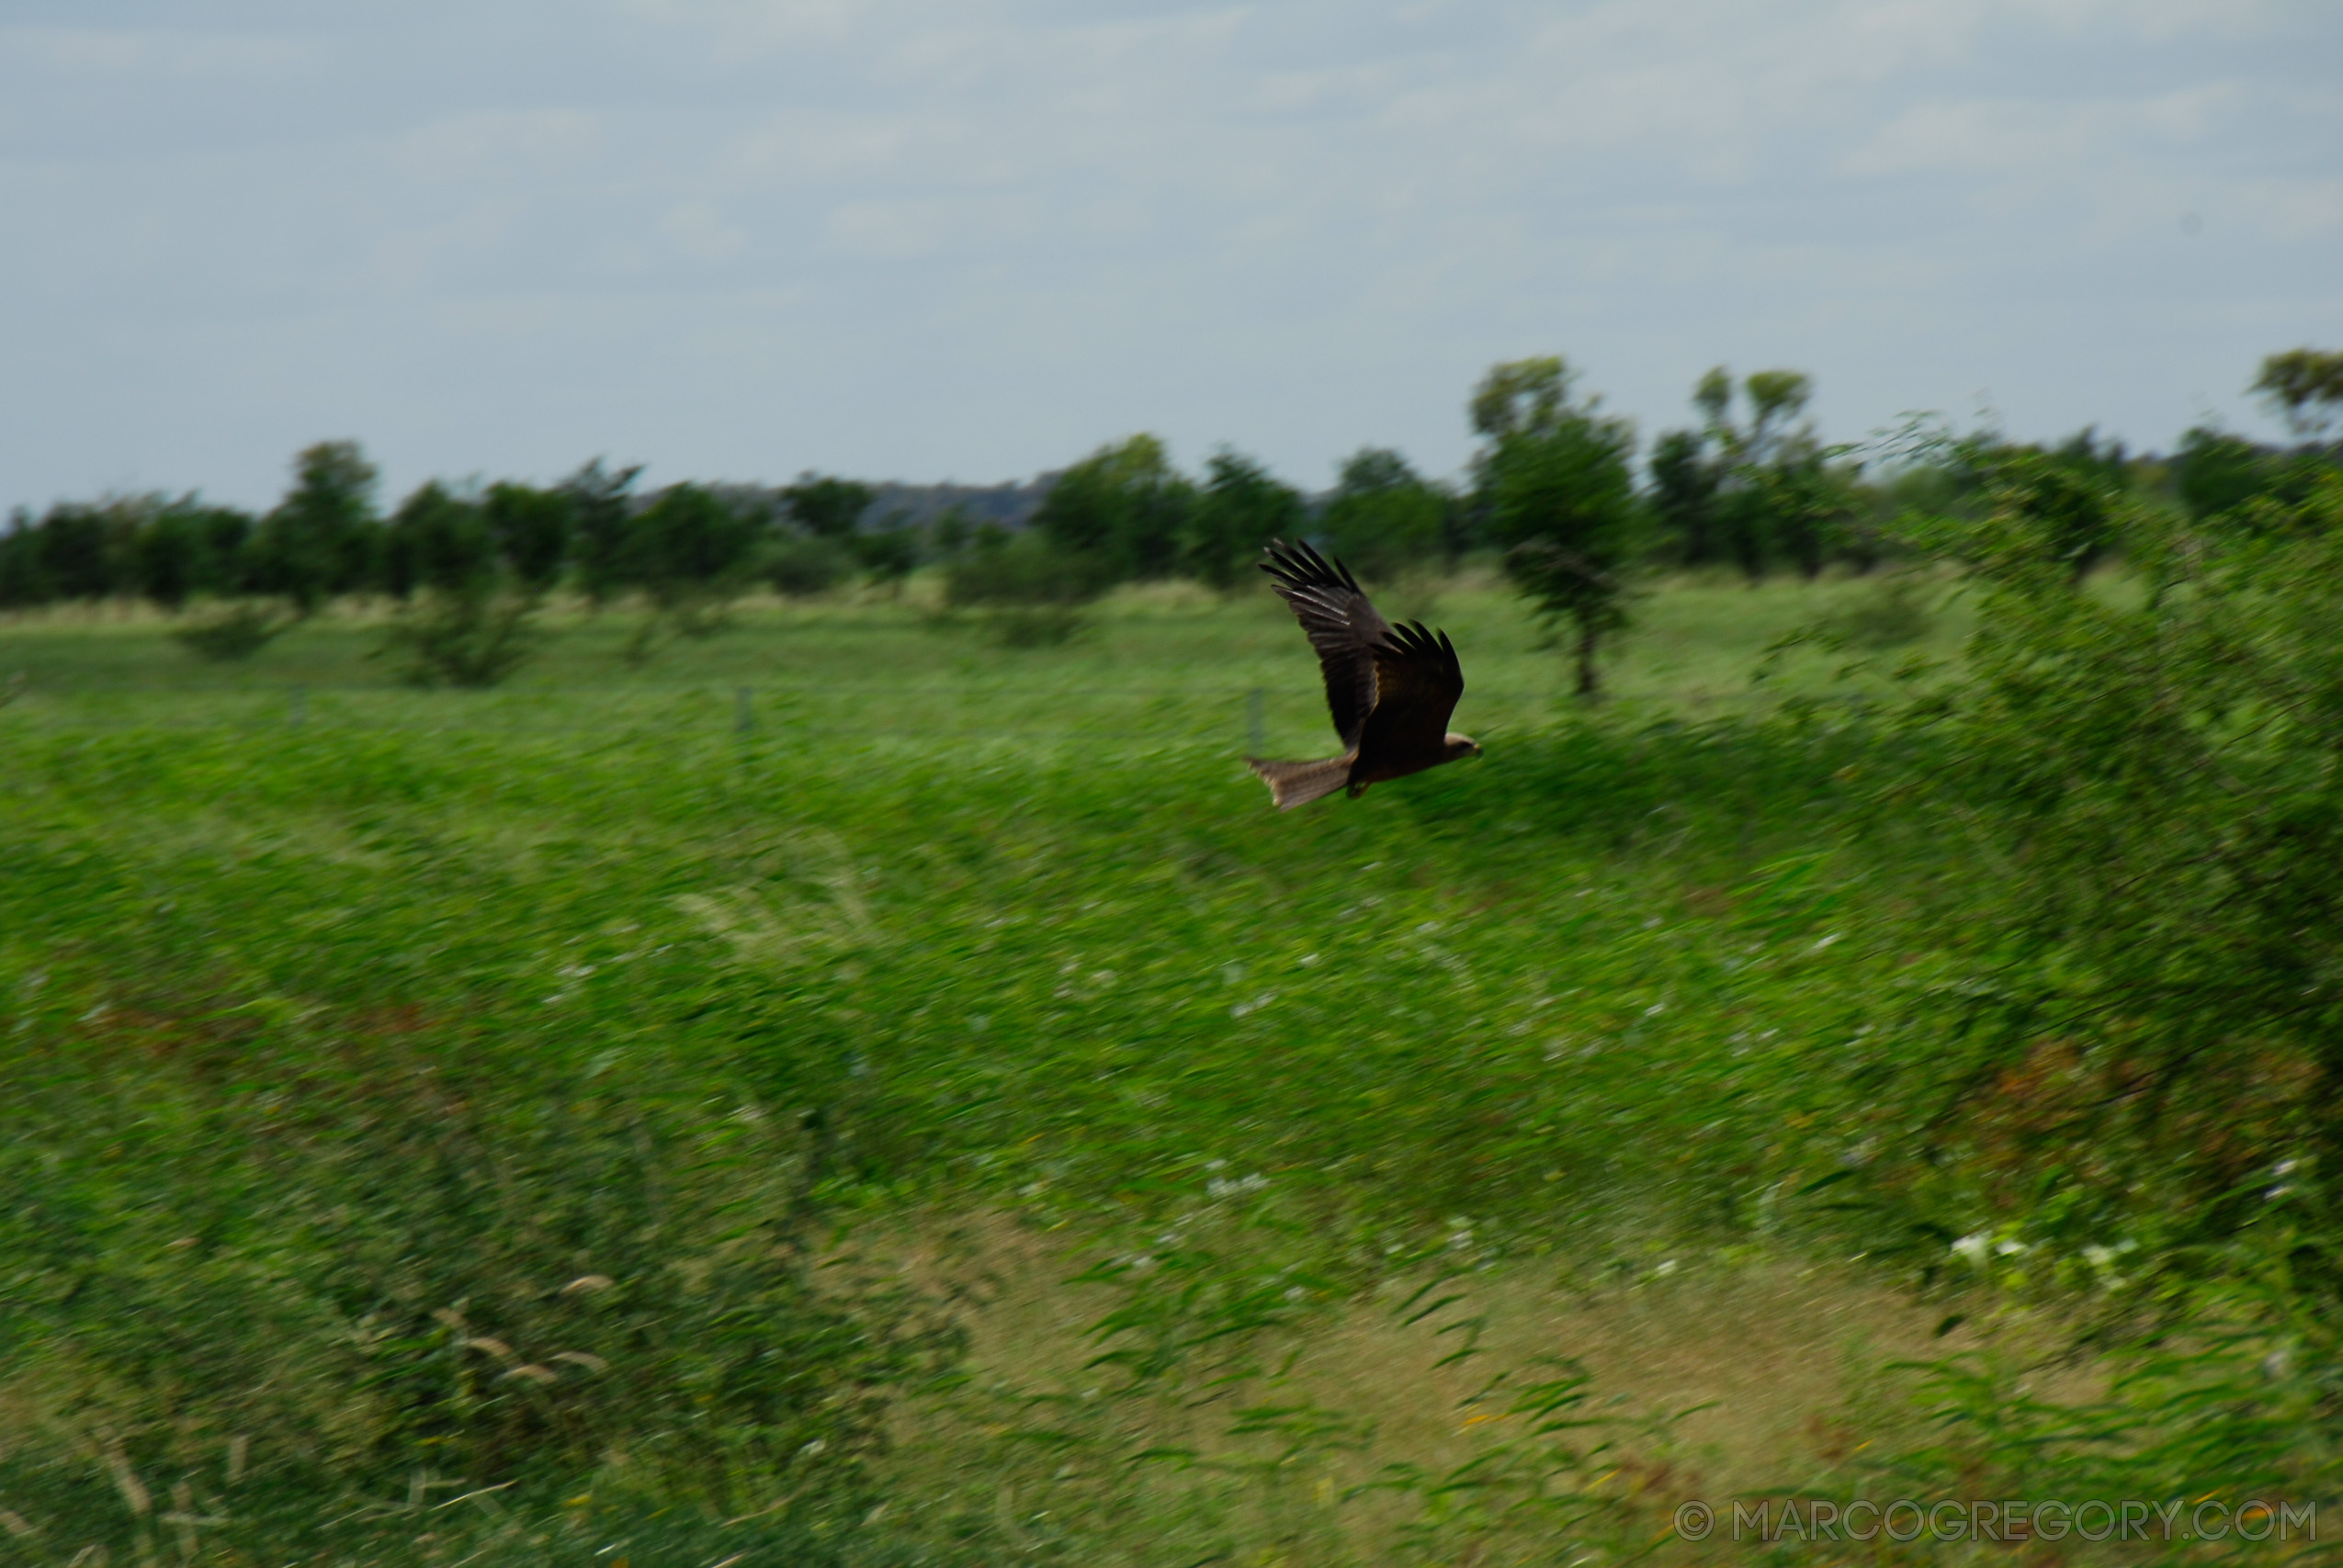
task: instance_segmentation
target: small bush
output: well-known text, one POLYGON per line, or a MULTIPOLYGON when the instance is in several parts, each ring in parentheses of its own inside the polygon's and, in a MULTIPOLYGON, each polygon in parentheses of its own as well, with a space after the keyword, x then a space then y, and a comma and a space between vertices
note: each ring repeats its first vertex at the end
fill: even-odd
POLYGON ((241 601, 221 612, 175 629, 171 637, 198 658, 212 662, 232 662, 249 659, 297 622, 298 615, 271 605, 241 601))
POLYGON ((852 541, 855 557, 873 583, 896 592, 917 567, 920 558, 919 536, 899 522, 877 532, 857 535, 852 541))
POLYGON ((989 607, 985 624, 991 639, 1006 648, 1024 649, 1063 645, 1086 625, 1081 607, 1107 587, 1112 573, 1094 557, 1057 547, 1040 534, 1029 533, 1013 537, 990 536, 949 568, 945 587, 948 605, 989 607))
MULTIPOLYGON (((2134 508, 2122 540, 2135 592, 2100 596, 2077 590, 2062 519, 2011 499, 1977 524, 1948 525, 1940 547, 1964 562, 1978 616, 1964 683, 1921 698, 1906 716, 1907 730, 1938 736, 1948 764, 1917 770, 1881 799, 1971 824, 1994 870, 1913 922, 1959 955, 1952 974, 1914 997, 1943 1047, 1899 1061, 1889 1100, 1920 1107, 1909 1164, 1881 1178, 1928 1211, 1912 1224, 1949 1238, 2007 1227, 2010 1246, 2075 1253, 2129 1243, 2142 1254, 2123 1270, 2143 1289, 2157 1288, 2158 1269, 2200 1269, 2216 1250, 2281 1234, 2292 1203, 2320 1204, 2343 1156, 2340 973, 2336 864, 2343 858, 2343 663, 2332 634, 2343 603, 2343 480, 2292 512, 2274 507, 2254 529, 2202 528, 2134 508)), ((2343 1279, 2331 1253, 2304 1246, 2285 1265, 2297 1280, 2333 1293, 2343 1279)))
POLYGON ((817 596, 838 585, 854 565, 846 551, 833 539, 809 536, 786 539, 776 546, 766 560, 765 576, 775 590, 787 597, 802 598, 817 596))
POLYGON ((400 677, 413 685, 485 688, 498 683, 534 655, 541 636, 533 621, 538 604, 535 597, 510 593, 434 592, 391 625, 381 651, 399 660, 400 677))
POLYGON ((983 542, 969 555, 952 564, 946 577, 946 598, 953 606, 1072 606, 1092 600, 1109 584, 1110 574, 1103 563, 1088 556, 1054 547, 1044 536, 1029 533, 1009 539, 983 542))
POLYGON ((621 658, 629 667, 643 668, 678 638, 704 642, 732 626, 733 587, 720 584, 708 586, 673 585, 648 596, 647 612, 621 649, 621 658))

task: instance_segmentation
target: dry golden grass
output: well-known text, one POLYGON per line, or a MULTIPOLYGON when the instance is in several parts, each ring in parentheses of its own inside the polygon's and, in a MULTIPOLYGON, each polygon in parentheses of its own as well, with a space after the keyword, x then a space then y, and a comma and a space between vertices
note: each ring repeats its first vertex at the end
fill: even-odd
MULTIPOLYGON (((1146 1540, 1185 1513, 1171 1497, 1184 1484, 1205 1493, 1227 1486, 1230 1469, 1262 1465, 1274 1445, 1226 1435, 1233 1413, 1248 1402, 1310 1405, 1348 1417, 1372 1438, 1356 1452, 1317 1454, 1293 1467, 1283 1520, 1254 1520, 1248 1538, 1263 1541, 1262 1523, 1316 1542, 1283 1562, 1387 1561, 1416 1506, 1412 1498, 1353 1491, 1395 1465, 1445 1475, 1524 1436, 1525 1417, 1507 1413, 1508 1392, 1571 1362, 1590 1379, 1578 1416, 1597 1419, 1581 1448, 1608 1444, 1574 1483, 1629 1503, 1635 1529, 1663 1529, 1675 1504, 1697 1496, 1714 1504, 1790 1487, 1819 1495, 1844 1492, 1848 1463, 1873 1446, 1890 1451, 1925 1437, 1900 1361, 1980 1348, 1986 1338, 1965 1324, 1940 1335, 1946 1309, 1886 1287, 1857 1268, 1759 1256, 1692 1261, 1624 1283, 1579 1285, 1544 1263, 1495 1267, 1444 1282, 1436 1293, 1460 1299, 1410 1324, 1411 1282, 1400 1280, 1319 1315, 1290 1337, 1252 1347, 1262 1377, 1217 1400, 1192 1382, 1179 1397, 1093 1407, 1099 1429, 1126 1454, 1160 1447, 1187 1448, 1223 1462, 1158 1478, 1150 1503, 1128 1509, 1129 1562, 1155 1562, 1146 1540), (1296 1524, 1293 1496, 1315 1517, 1296 1524)), ((972 1382, 993 1402, 950 1399, 903 1412, 895 1461, 913 1490, 942 1476, 1041 1508, 1039 1473, 988 1461, 981 1438, 1000 1436, 1018 1396, 1053 1395, 1077 1410, 1115 1379, 1091 1363, 1101 1348, 1091 1327, 1127 1297, 1113 1285, 1071 1282, 1092 1258, 1076 1244, 996 1214, 923 1226, 916 1241, 870 1249, 926 1290, 958 1295, 970 1337, 972 1382)), ((2003 1319, 1986 1331, 2000 1348, 2054 1343, 2044 1325, 2003 1319)), ((2038 1392, 2079 1398, 2099 1381, 2086 1368, 2045 1374, 2038 1392)))

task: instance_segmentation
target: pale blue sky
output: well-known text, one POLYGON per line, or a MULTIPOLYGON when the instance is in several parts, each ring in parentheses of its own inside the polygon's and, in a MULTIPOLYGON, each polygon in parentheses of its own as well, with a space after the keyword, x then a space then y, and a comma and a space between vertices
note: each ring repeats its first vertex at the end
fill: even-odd
POLYGON ((806 468, 911 480, 1019 479, 1138 429, 1160 431, 1190 466, 1227 440, 1315 489, 1361 444, 1396 445, 1437 474, 1467 457, 1464 399, 1492 360, 1559 351, 1647 434, 1684 420, 1687 390, 1710 365, 1809 369, 1827 435, 1853 439, 1912 409, 1995 410, 2012 434, 2055 437, 2091 421, 2141 446, 2164 446, 2202 418, 2271 431, 2242 391, 2262 353, 2305 343, 2343 348, 2343 7, 2323 0, 1653 0, 1583 5, 820 0, 7 0, 0 15, 0 505, 156 487, 265 504, 299 445, 356 435, 382 464, 393 496, 431 475, 554 477, 593 455, 651 464, 650 479, 782 479, 806 468))

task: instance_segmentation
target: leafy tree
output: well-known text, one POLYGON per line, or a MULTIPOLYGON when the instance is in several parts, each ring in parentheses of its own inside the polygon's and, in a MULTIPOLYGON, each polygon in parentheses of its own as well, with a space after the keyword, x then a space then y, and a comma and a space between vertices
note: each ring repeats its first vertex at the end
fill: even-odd
POLYGON ((1540 356, 1494 365, 1475 390, 1468 406, 1469 421, 1477 434, 1494 441, 1522 432, 1555 428, 1572 413, 1568 392, 1575 375, 1559 356, 1540 356))
POLYGON ((175 612, 197 594, 224 603, 219 609, 191 617, 172 631, 173 639, 199 659, 232 662, 252 657, 300 620, 299 609, 247 597, 256 590, 252 546, 257 532, 256 519, 237 508, 203 505, 192 494, 158 510, 141 531, 138 546, 142 592, 175 612))
POLYGON ((1903 545, 1901 519, 1909 514, 1941 517, 1959 515, 1974 509, 1982 483, 1964 459, 1956 455, 1949 442, 1892 458, 1887 471, 1860 488, 1865 515, 1851 524, 1849 546, 1855 559, 1867 568, 1903 545))
MULTIPOLYGON (((545 509, 545 492, 507 485, 502 536, 497 525, 493 488, 486 500, 458 495, 435 479, 420 487, 397 510, 386 533, 385 581, 407 607, 389 629, 381 652, 395 658, 402 676, 413 685, 492 686, 525 662, 541 641, 535 619, 546 588, 560 567, 557 553, 550 571, 545 567, 543 533, 530 525, 530 511, 545 509), (527 552, 533 571, 526 571, 511 551, 513 540, 527 552)), ((567 501, 562 497, 560 513, 566 522, 567 501)))
POLYGON ((2020 450, 2003 455, 1991 468, 1988 490, 1998 512, 2009 518, 2024 520, 2048 551, 2066 564, 2069 582, 2079 582, 2114 540, 2115 514, 2122 494, 2097 464, 2063 460, 2059 455, 2020 450))
POLYGON ((1718 366, 1703 378, 1694 400, 1708 416, 1707 433, 1719 450, 1724 464, 1719 511, 1731 553, 1751 581, 1761 580, 1776 552, 1780 529, 1772 504, 1778 495, 1767 469, 1782 460, 1788 437, 1787 420, 1802 411, 1811 387, 1798 372, 1755 372, 1742 384, 1752 415, 1745 426, 1731 418, 1732 383, 1726 368, 1718 366))
POLYGON ((628 556, 631 579, 649 599, 651 611, 627 650, 629 660, 640 662, 653 652, 662 630, 705 637, 719 628, 730 604, 747 585, 756 565, 757 549, 770 516, 761 509, 737 504, 704 486, 685 482, 668 488, 632 518, 628 556))
POLYGON ((526 592, 540 595, 550 591, 560 576, 574 524, 575 503, 570 492, 562 488, 540 489, 510 482, 499 482, 490 486, 481 507, 485 526, 505 568, 526 592))
POLYGON ((1194 502, 1194 487, 1171 466, 1163 442, 1144 433, 1100 449, 1059 476, 1036 513, 1035 525, 1060 552, 1095 561, 1096 570, 1110 581, 1166 575, 1177 563, 1183 525, 1194 502))
POLYGON ((1707 526, 1701 545, 1734 560, 1753 583, 1778 559, 1784 557, 1805 577, 1813 579, 1839 547, 1839 527, 1854 511, 1854 470, 1834 463, 1841 450, 1823 447, 1802 415, 1813 392, 1811 378, 1802 371, 1777 369, 1754 372, 1736 386, 1728 370, 1717 366, 1697 383, 1692 400, 1704 418, 1697 443, 1688 446, 1681 432, 1668 437, 1669 479, 1655 503, 1671 511, 1680 534, 1691 507, 1691 521, 1707 526), (1733 417, 1737 391, 1748 412, 1742 420, 1733 417))
POLYGON ((1448 496, 1421 479, 1397 450, 1369 446, 1360 449, 1340 466, 1336 488, 1318 520, 1318 530, 1332 551, 1355 570, 1380 579, 1441 552, 1446 546, 1445 525, 1451 507, 1448 496))
POLYGON ((155 604, 175 613, 196 595, 227 597, 243 588, 241 553, 255 525, 251 515, 234 508, 201 505, 193 495, 157 507, 140 528, 132 544, 133 575, 138 591, 155 604))
POLYGON ((65 600, 93 602, 122 593, 140 592, 143 581, 141 536, 148 525, 167 504, 158 496, 137 496, 90 502, 60 502, 36 521, 22 507, 13 511, 6 532, 0 532, 0 605, 29 605, 65 600))
POLYGON ((1276 479, 1258 462, 1224 446, 1208 459, 1206 481, 1189 514, 1182 541, 1182 554, 1188 570, 1200 580, 1224 592, 1233 588, 1271 539, 1295 537, 1302 532, 1307 512, 1300 493, 1276 479))
POLYGON ((420 589, 448 594, 480 594, 493 586, 499 565, 496 546, 480 502, 452 494, 438 479, 428 480, 400 504, 386 531, 383 579, 390 593, 404 604, 420 589))
POLYGON ((781 493, 789 519, 813 536, 842 540, 853 534, 875 500, 876 492, 870 485, 834 477, 807 473, 781 493))
POLYGON ((2241 523, 2265 510, 2255 503, 2267 502, 2283 509, 2301 509, 2337 468, 2333 455, 2309 444, 2292 451, 2261 446, 2224 432, 2198 426, 2186 433, 2168 466, 2175 492, 2194 519, 2226 517, 2241 523))
POLYGON ((2087 474, 2107 490, 2121 491, 2129 489, 2131 468, 2123 442, 2111 436, 2102 444, 2098 440, 2095 424, 2084 428, 2050 451, 2052 457, 2076 472, 2087 474))
POLYGON ((668 488, 635 517, 636 556, 642 584, 655 598, 696 597, 714 591, 730 595, 742 587, 764 519, 747 508, 734 505, 705 486, 685 482, 668 488))
POLYGON ((41 602, 59 600, 94 602, 110 596, 128 584, 116 517, 108 506, 62 502, 52 506, 32 528, 32 560, 41 602))
POLYGON ((1751 422, 1746 438, 1749 455, 1763 458, 1794 437, 1789 421, 1803 412, 1812 395, 1812 378, 1805 372, 1777 369, 1751 373, 1743 383, 1743 390, 1751 411, 1751 422))
POLYGON ((1547 618, 1568 617, 1575 626, 1577 692, 1590 698, 1599 694, 1598 652, 1602 637, 1626 626, 1626 573, 1641 542, 1646 514, 1635 491, 1631 465, 1636 443, 1630 422, 1599 412, 1600 398, 1572 400, 1573 374, 1557 355, 1498 365, 1487 375, 1469 405, 1475 428, 1487 443, 1476 460, 1483 506, 1511 576, 1547 618))
POLYGON ((1761 498, 1760 507, 1776 544, 1806 581, 1817 578, 1830 557, 1844 551, 1839 527, 1853 513, 1852 470, 1831 464, 1826 450, 1805 449, 1751 476, 1751 490, 1761 498))
POLYGON ((110 498, 96 504, 105 533, 110 592, 119 595, 133 595, 141 592, 139 536, 169 504, 167 497, 158 494, 110 498))
POLYGON ((884 526, 853 537, 853 553, 873 582, 895 592, 919 564, 919 535, 908 525, 904 514, 898 513, 884 526))
POLYGON ((372 579, 378 531, 373 501, 379 473, 355 441, 327 441, 305 448, 294 458, 294 486, 259 526, 252 544, 254 587, 284 597, 303 615, 313 614, 334 596, 363 590, 372 579))
POLYGON ((165 510, 159 512, 138 532, 133 547, 134 581, 140 594, 159 607, 175 615, 194 593, 202 543, 200 535, 183 514, 165 510))
POLYGON ((1710 458, 1705 434, 1689 429, 1666 432, 1655 441, 1649 462, 1651 506, 1657 526, 1678 561, 1686 566, 1706 566, 1724 558, 1718 514, 1718 495, 1722 476, 1710 458))
POLYGON ((184 513, 201 537, 200 568, 196 587, 198 592, 223 599, 239 595, 248 590, 248 548, 258 521, 252 513, 232 506, 193 504, 191 497, 189 507, 184 513))
MULTIPOLYGON (((413 513, 424 493, 420 491, 401 503, 386 525, 377 565, 377 585, 394 602, 402 605, 410 602, 421 584, 417 553, 417 527, 413 513)), ((438 494, 445 494, 436 480, 427 481, 424 489, 438 494)))
POLYGON ((2200 425, 2185 432, 2170 465, 2175 491, 2190 515, 2199 519, 2232 511, 2268 488, 2268 459, 2273 455, 2242 437, 2200 425))
POLYGON ((29 513, 21 506, 12 509, 6 528, 0 530, 0 609, 14 609, 40 604, 48 600, 47 581, 39 563, 37 537, 29 513))
POLYGON ((2313 440, 2322 434, 2343 412, 2343 354, 2303 347, 2266 356, 2252 389, 2279 412, 2300 440, 2313 440))
POLYGON ((1825 468, 1838 536, 1834 547, 1868 569, 1885 554, 1905 549, 1919 530, 1954 525, 1974 525, 1992 512, 2025 516, 2056 549, 2071 581, 2079 581, 2117 543, 2139 465, 2127 457, 2122 441, 2099 439, 2095 427, 2087 427, 2055 446, 2009 443, 1990 432, 1961 436, 1917 417, 1884 445, 1884 470, 1876 479, 1858 479, 1855 469, 1825 468))
POLYGON ((2009 443, 1988 432, 1960 438, 1941 431, 1928 432, 1907 444, 1903 460, 1882 484, 1867 487, 1863 495, 1883 535, 1908 535, 1920 518, 1975 526, 1988 514, 2019 518, 2066 563, 2068 581, 2078 582, 2116 544, 2133 485, 2133 465, 2121 440, 2100 441, 2095 427, 2087 427, 2055 446, 2009 443))
POLYGON ((561 482, 558 488, 570 499, 572 550, 580 589, 597 608, 636 581, 632 517, 636 508, 631 490, 641 471, 640 464, 614 471, 605 468, 598 456, 561 482))
POLYGON ((2047 454, 2050 461, 2066 478, 2065 485, 2040 492, 2032 502, 2049 525, 2055 545, 2072 563, 2073 578, 2078 582, 2115 545, 2118 530, 2116 513, 2132 483, 2123 443, 2111 437, 2102 445, 2096 438, 2096 426, 2088 426, 2047 454))

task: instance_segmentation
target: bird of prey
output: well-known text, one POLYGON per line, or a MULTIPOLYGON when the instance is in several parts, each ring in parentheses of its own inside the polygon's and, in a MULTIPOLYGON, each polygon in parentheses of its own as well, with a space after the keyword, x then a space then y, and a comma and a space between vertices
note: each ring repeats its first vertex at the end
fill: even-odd
POLYGON ((1271 543, 1263 568, 1299 621, 1320 659, 1331 718, 1345 750, 1339 756, 1314 762, 1247 759, 1250 768, 1269 785, 1277 808, 1289 809, 1345 788, 1353 799, 1374 784, 1411 774, 1466 755, 1479 755, 1481 748, 1472 738, 1445 728, 1465 685, 1455 650, 1444 633, 1433 634, 1419 622, 1394 627, 1376 612, 1349 570, 1306 544, 1271 543))

